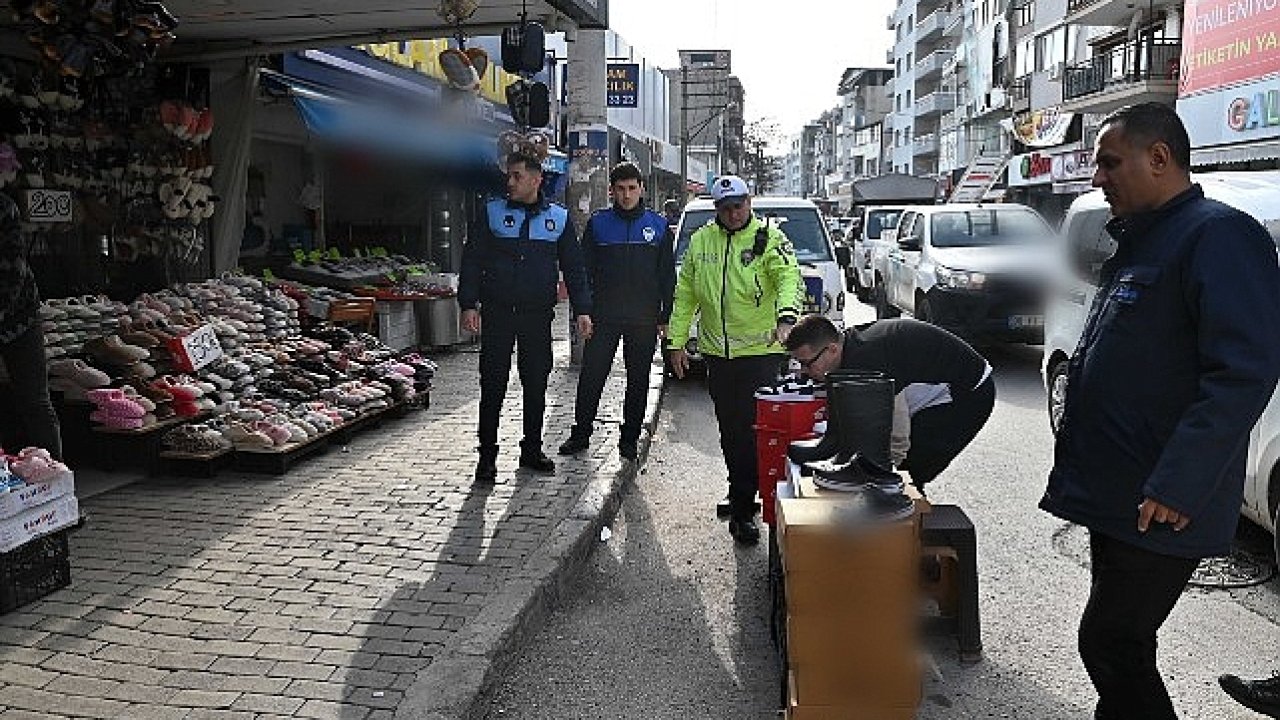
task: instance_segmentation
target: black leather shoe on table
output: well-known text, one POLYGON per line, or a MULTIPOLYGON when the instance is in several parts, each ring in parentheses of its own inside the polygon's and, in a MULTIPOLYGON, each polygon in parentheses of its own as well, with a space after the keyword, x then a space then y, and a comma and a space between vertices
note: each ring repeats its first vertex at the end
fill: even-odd
POLYGON ((742 545, 754 545, 758 543, 760 536, 760 532, 754 518, 748 518, 742 519, 734 518, 729 521, 729 532, 736 542, 742 545))
POLYGON ((1280 674, 1267 679, 1253 681, 1245 680, 1233 675, 1221 675, 1218 680, 1220 685, 1227 694, 1239 703, 1252 710, 1272 718, 1280 718, 1280 674))
POLYGON ((555 463, 542 452, 539 451, 535 453, 521 453, 519 460, 519 466, 528 469, 545 474, 553 473, 555 469, 555 463))

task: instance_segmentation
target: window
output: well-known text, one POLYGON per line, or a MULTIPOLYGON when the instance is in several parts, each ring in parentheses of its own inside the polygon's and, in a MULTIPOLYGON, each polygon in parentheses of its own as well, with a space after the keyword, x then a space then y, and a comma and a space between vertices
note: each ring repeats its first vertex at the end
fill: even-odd
POLYGON ((1035 0, 1019 0, 1019 4, 1016 5, 1015 12, 1015 21, 1016 27, 1025 27, 1034 23, 1035 11, 1035 0))
MULTIPOLYGON (((757 216, 782 230, 793 245, 797 261, 810 263, 828 261, 832 259, 822 219, 816 210, 809 208, 786 208, 768 207, 767 199, 759 198, 753 204, 753 211, 757 216)), ((701 210, 687 210, 681 218, 676 249, 676 259, 678 263, 687 248, 693 232, 715 219, 715 212, 711 209, 701 210)))
POLYGON ((909 33, 914 27, 914 15, 910 14, 907 19, 906 29, 909 33))
POLYGON ((906 104, 909 110, 912 103, 912 90, 908 89, 906 92, 906 104))
POLYGON ((1047 224, 1034 212, 1014 209, 1007 210, 981 209, 964 211, 942 212, 934 214, 931 219, 932 246, 940 247, 980 246, 1032 241, 1044 241, 1052 238, 1052 233, 1047 224))
POLYGON ((1036 69, 1043 71, 1064 60, 1065 54, 1066 28, 1059 27, 1052 31, 1036 37, 1035 41, 1036 69))
POLYGON ((913 52, 908 51, 906 58, 906 63, 907 67, 911 67, 913 64, 913 52))
POLYGON ((901 99, 902 101, 901 95, 895 95, 895 110, 899 112, 902 110, 902 104, 901 99))

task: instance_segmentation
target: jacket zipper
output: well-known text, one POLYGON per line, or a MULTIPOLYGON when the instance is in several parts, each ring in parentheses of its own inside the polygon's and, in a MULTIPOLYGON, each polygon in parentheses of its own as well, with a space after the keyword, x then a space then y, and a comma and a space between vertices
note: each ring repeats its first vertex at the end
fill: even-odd
POLYGON ((733 233, 726 228, 726 241, 722 271, 722 285, 720 303, 721 303, 722 333, 726 359, 730 359, 731 353, 729 346, 729 340, 727 328, 727 307, 726 303, 727 291, 727 271, 733 233))

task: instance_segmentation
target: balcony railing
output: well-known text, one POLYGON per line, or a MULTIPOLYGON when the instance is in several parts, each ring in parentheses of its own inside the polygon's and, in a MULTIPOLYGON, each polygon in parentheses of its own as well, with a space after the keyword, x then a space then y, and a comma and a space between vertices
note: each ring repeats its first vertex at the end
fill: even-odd
POLYGON ((895 15, 891 13, 887 16, 886 23, 886 30, 893 30, 895 27, 895 15))
POLYGON ((913 155, 937 155, 940 147, 938 134, 932 133, 915 136, 912 145, 913 155))
POLYGON ((1097 4, 1108 2, 1108 0, 1068 0, 1067 9, 1068 14, 1074 13, 1084 8, 1097 4))
POLYGON ((954 93, 946 92, 935 92, 919 97, 914 105, 914 113, 916 117, 925 117, 950 111, 955 108, 956 102, 954 93))
POLYGON ((951 14, 943 8, 933 12, 921 20, 916 27, 916 36, 917 42, 926 42, 941 36, 951 19, 951 14))
POLYGON ((1016 111, 1024 111, 1030 109, 1031 74, 1027 74, 1014 79, 1009 89, 1009 94, 1013 109, 1016 111))
POLYGON ((943 36, 950 38, 958 38, 962 35, 965 19, 964 13, 962 9, 958 9, 953 13, 949 14, 948 21, 943 30, 943 36))
POLYGON ((890 66, 894 65, 894 60, 895 60, 893 48, 889 48, 886 52, 886 64, 890 65, 890 66))
POLYGON ((1177 78, 1182 44, 1178 40, 1160 39, 1121 44, 1085 61, 1073 64, 1065 68, 1063 88, 1064 101, 1101 92, 1113 87, 1152 80, 1173 80, 1177 78))
POLYGON ((936 74, 941 74, 943 68, 952 57, 955 52, 950 49, 939 49, 927 55, 919 60, 915 65, 915 69, 917 78, 924 78, 936 74))

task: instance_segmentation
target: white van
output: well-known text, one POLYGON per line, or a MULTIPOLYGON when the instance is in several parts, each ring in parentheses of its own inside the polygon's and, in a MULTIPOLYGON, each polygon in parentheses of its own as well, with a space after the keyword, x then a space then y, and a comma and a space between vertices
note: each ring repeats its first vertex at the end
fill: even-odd
MULTIPOLYGON (((782 230, 793 245, 806 287, 805 313, 822 313, 839 327, 844 328, 845 295, 843 289, 843 268, 849 264, 849 249, 843 246, 838 247, 832 242, 827 225, 817 206, 807 199, 761 196, 752 198, 752 209, 757 216, 782 230)), ((715 220, 715 209, 711 200, 700 198, 687 203, 675 232, 675 258, 678 267, 694 231, 715 220)), ((687 349, 692 360, 702 359, 697 351, 695 322, 687 349)))
MULTIPOLYGON (((1050 424, 1055 433, 1061 417, 1067 382, 1067 363, 1080 338, 1088 311, 1096 294, 1101 266, 1115 251, 1116 245, 1104 228, 1111 211, 1099 189, 1085 194, 1073 202, 1063 222, 1058 238, 1056 271, 1046 310, 1042 374, 1046 387, 1050 424)), ((1280 504, 1280 402, 1278 393, 1272 399, 1251 434, 1247 459, 1244 515, 1275 534, 1277 526, 1277 509, 1280 504)), ((1262 222, 1280 246, 1280 170, 1244 172, 1216 172, 1193 176, 1208 197, 1238 208, 1262 222)), ((1280 543, 1278 539, 1276 551, 1280 559, 1280 543)))

